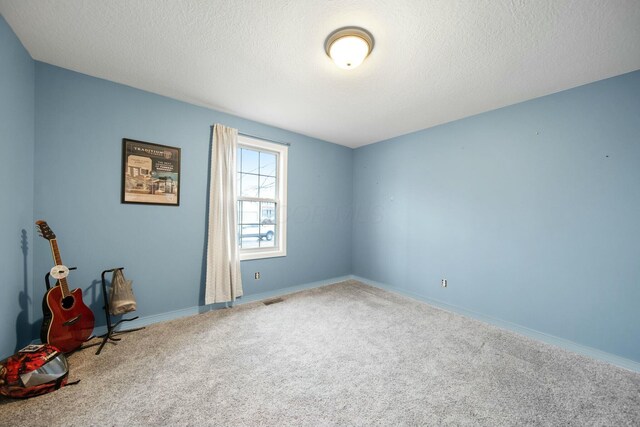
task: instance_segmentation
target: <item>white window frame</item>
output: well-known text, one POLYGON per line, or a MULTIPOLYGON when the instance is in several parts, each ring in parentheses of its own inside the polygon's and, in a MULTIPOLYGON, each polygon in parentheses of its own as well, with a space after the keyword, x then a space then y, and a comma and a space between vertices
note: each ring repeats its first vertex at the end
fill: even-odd
MULTIPOLYGON (((240 261, 278 257, 282 257, 286 256, 286 245, 287 241, 286 237, 287 221, 286 215, 287 207, 287 180, 288 158, 288 146, 238 134, 238 149, 243 148, 251 149, 273 153, 277 155, 277 174, 276 178, 277 182, 276 196, 275 200, 276 212, 276 246, 272 248, 256 248, 244 249, 239 247, 240 261)), ((241 197, 241 188, 237 188, 236 207, 238 201, 272 202, 272 199, 268 199, 249 197, 241 197)))

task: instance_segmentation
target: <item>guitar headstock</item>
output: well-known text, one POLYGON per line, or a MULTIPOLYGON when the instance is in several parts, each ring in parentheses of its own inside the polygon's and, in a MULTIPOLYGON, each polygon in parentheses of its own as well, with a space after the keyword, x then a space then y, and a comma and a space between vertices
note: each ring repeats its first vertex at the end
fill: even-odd
POLYGON ((46 221, 41 220, 37 220, 36 223, 38 230, 39 234, 44 238, 48 240, 51 240, 56 239, 56 236, 52 230, 51 230, 46 221))

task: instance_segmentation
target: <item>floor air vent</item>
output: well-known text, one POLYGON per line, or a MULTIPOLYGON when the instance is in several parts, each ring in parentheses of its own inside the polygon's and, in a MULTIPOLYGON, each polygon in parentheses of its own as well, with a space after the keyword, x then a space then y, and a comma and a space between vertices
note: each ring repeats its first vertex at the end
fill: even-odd
POLYGON ((283 301, 285 301, 281 298, 276 298, 272 299, 263 301, 263 304, 266 305, 270 305, 282 302, 283 301))

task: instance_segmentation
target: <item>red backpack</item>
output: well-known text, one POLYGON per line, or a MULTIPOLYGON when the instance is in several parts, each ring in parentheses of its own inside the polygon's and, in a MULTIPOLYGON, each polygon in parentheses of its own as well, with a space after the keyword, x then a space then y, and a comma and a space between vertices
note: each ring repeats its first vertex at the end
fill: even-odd
POLYGON ((41 395, 58 389, 67 384, 68 376, 68 365, 65 356, 55 347, 48 344, 29 345, 14 355, 0 362, 0 394, 12 398, 26 398, 41 395))

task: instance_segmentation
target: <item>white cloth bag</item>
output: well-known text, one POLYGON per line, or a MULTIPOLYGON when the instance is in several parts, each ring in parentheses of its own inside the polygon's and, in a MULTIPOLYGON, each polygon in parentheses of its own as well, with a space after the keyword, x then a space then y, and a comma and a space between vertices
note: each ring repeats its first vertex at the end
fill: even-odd
POLYGON ((136 300, 132 288, 132 280, 126 280, 121 269, 118 269, 113 272, 111 283, 111 287, 109 308, 112 315, 117 315, 137 310, 137 305, 136 300))

